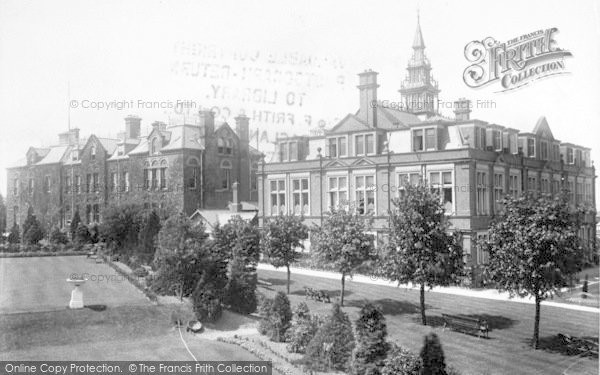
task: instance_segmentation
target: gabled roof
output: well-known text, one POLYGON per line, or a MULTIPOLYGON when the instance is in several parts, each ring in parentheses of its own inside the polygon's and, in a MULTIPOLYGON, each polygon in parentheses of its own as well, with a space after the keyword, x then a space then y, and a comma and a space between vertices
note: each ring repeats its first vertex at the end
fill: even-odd
POLYGON ((544 115, 538 119, 538 120, 533 130, 533 133, 544 138, 554 140, 554 138, 547 121, 544 115))
POLYGON ((184 149, 203 150, 204 148, 204 138, 199 137, 201 132, 199 126, 185 125, 178 125, 170 128, 170 141, 160 150, 165 151, 184 149))
POLYGON ((97 138, 99 142, 109 155, 113 153, 117 147, 117 143, 118 144, 120 140, 116 139, 104 138, 97 138))
POLYGON ((62 160, 65 154, 69 148, 69 146, 57 146, 55 147, 51 147, 49 151, 45 157, 37 163, 35 164, 38 165, 43 165, 60 163, 62 160))
POLYGON ((377 109, 378 118, 377 119, 377 127, 382 129, 389 130, 396 130, 400 128, 407 128, 408 125, 417 123, 421 122, 417 115, 408 112, 402 111, 395 109, 382 107, 378 106, 377 109))
POLYGON ((337 134, 355 131, 368 130, 372 129, 368 125, 355 115, 349 114, 340 121, 340 122, 327 132, 327 134, 337 134))

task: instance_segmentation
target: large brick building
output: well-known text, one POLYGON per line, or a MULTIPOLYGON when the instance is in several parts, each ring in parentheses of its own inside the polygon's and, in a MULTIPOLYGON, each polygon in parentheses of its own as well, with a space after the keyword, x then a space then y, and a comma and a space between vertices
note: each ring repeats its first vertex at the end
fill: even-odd
MULTIPOLYGON (((467 263, 473 267, 486 262, 487 254, 476 244, 479 237, 486 236, 491 220, 500 208, 498 202, 506 194, 517 196, 526 191, 538 193, 557 193, 564 188, 570 191, 573 204, 585 204, 595 207, 595 170, 590 159, 590 149, 555 139, 545 118, 541 117, 528 134, 509 127, 471 118, 469 101, 462 99, 455 102, 454 118, 440 116, 437 109, 439 88, 431 75, 431 65, 424 52, 425 47, 420 27, 417 27, 412 56, 408 64, 408 73, 400 89, 402 108, 391 108, 377 99, 377 73, 372 71, 360 72, 358 90, 359 108, 356 113, 348 115, 322 136, 297 136, 278 139, 278 152, 259 169, 259 218, 261 222, 270 216, 285 213, 303 214, 309 223, 319 224, 330 207, 340 205, 374 217, 373 231, 378 241, 385 241, 388 230, 387 212, 392 206, 392 199, 402 193, 402 186, 407 182, 416 182, 423 179, 440 192, 452 228, 460 232, 467 263)), ((595 246, 596 229, 594 217, 589 217, 580 234, 590 252, 595 246)))
POLYGON ((261 153, 249 146, 249 119, 244 116, 236 117, 235 132, 227 123, 215 124, 214 113, 201 110, 199 123, 168 126, 160 122, 153 123, 149 134, 141 136, 141 118, 129 115, 125 120, 125 131, 116 139, 101 138, 95 135, 80 140, 79 129, 73 129, 59 135, 58 144, 47 148, 31 147, 26 154, 26 158, 8 169, 7 210, 8 229, 15 223, 22 224, 30 206, 47 229, 52 225, 65 226, 78 209, 83 222, 100 222, 103 209, 110 204, 136 203, 170 212, 182 211, 189 215, 199 209, 224 209, 233 199, 233 184, 237 181, 239 200, 246 202, 258 202, 256 173, 261 153))

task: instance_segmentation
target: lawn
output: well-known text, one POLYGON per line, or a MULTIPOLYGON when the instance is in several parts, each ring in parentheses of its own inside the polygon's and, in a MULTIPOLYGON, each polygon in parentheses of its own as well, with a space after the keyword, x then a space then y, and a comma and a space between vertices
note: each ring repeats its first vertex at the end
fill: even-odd
MULTIPOLYGON (((351 320, 355 320, 360 306, 367 299, 382 306, 387 320, 389 339, 416 352, 420 350, 424 335, 433 330, 439 335, 446 355, 447 362, 465 374, 598 374, 598 359, 570 356, 562 352, 563 348, 556 345, 556 335, 560 333, 597 339, 599 331, 598 314, 547 306, 542 306, 540 335, 542 349, 535 351, 529 345, 533 331, 534 305, 436 293, 426 293, 427 312, 431 326, 420 325, 419 296, 418 291, 382 286, 363 284, 346 281, 345 311, 350 314, 351 320), (488 340, 460 333, 442 329, 441 313, 481 316, 488 320, 492 329, 488 340)), ((339 296, 340 281, 292 274, 292 281, 290 298, 293 306, 305 300, 303 287, 307 286, 328 291, 331 296, 339 296)), ((282 272, 259 270, 259 278, 272 283, 272 287, 261 287, 260 291, 272 297, 276 291, 285 291, 286 277, 282 272)), ((332 305, 309 301, 311 312, 328 313, 332 305)))

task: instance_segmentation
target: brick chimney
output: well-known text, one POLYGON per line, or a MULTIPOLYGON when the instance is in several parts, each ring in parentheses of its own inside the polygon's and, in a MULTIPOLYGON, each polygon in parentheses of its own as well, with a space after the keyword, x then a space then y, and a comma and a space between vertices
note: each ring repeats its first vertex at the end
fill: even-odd
POLYGON ((458 121, 463 121, 468 120, 470 119, 471 107, 471 101, 467 99, 463 98, 460 98, 454 102, 454 109, 455 119, 458 121))
POLYGON ((239 188, 239 184, 238 182, 234 182, 232 186, 233 196, 233 201, 230 205, 230 211, 233 212, 241 212, 242 205, 241 204, 239 200, 238 190, 239 188))
POLYGON ((377 128, 377 89, 379 86, 377 83, 377 77, 378 73, 369 69, 364 71, 363 73, 358 74, 359 78, 359 83, 358 87, 360 95, 359 99, 360 103, 359 118, 367 123, 370 127, 377 128))
POLYGON ((79 129, 77 128, 73 128, 66 132, 62 133, 59 134, 59 145, 63 146, 68 145, 73 145, 78 143, 79 137, 79 129))
POLYGON ((202 110, 200 111, 199 112, 199 126, 204 129, 204 136, 207 137, 212 136, 214 133, 215 122, 214 121, 214 112, 213 112, 209 110, 202 110))
POLYGON ((160 121, 156 121, 151 124, 153 130, 166 131, 166 123, 160 121))
POLYGON ((141 122, 141 118, 137 116, 133 115, 130 115, 125 118, 126 128, 125 133, 126 139, 130 139, 139 138, 140 136, 141 122))

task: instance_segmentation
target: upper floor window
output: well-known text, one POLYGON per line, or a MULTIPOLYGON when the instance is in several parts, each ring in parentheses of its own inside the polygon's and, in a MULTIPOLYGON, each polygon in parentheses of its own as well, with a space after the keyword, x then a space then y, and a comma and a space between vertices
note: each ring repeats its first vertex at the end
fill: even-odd
POLYGON ((376 187, 374 181, 375 177, 372 175, 367 176, 355 176, 355 188, 354 190, 356 207, 355 208, 358 214, 366 214, 375 213, 375 191, 376 187))
POLYGON ((92 190, 92 176, 91 174, 87 174, 86 177, 86 193, 90 193, 92 190))
POLYGON ((99 192, 100 188, 99 183, 99 177, 98 173, 94 173, 93 176, 93 188, 94 192, 99 192))
POLYGON ((34 179, 32 178, 30 178, 28 182, 28 191, 29 195, 33 195, 34 187, 34 179))
POLYGON ((359 156, 360 155, 371 155, 375 153, 375 139, 373 134, 362 134, 360 135, 356 135, 354 139, 355 141, 355 155, 359 156))
POLYGON ((96 146, 94 145, 92 145, 91 150, 90 156, 91 160, 95 160, 96 156, 96 146))
POLYGON ((504 174, 500 173, 494 173, 494 187, 493 185, 494 202, 495 210, 497 211, 501 209, 502 205, 502 199, 504 195, 504 174))
POLYGON ((284 179, 277 180, 272 180, 269 182, 270 192, 270 197, 271 215, 277 215, 286 213, 286 184, 284 179))
POLYGON ((230 161, 226 160, 223 160, 220 165, 221 171, 221 182, 220 189, 226 190, 230 189, 231 185, 231 170, 232 166, 230 161))
POLYGON ((573 148, 569 147, 566 148, 567 164, 574 164, 574 159, 573 148))
POLYGON ((347 150, 346 137, 344 136, 341 137, 328 138, 329 156, 334 158, 347 156, 347 150))
POLYGON ((453 211, 453 188, 452 171, 436 171, 429 173, 429 182, 431 186, 432 191, 437 192, 444 207, 446 214, 451 214, 453 211))
POLYGON ((527 157, 535 157, 536 153, 535 152, 535 139, 533 138, 527 138, 527 157))
POLYGON ((436 150, 436 132, 434 128, 428 128, 426 129, 421 129, 413 130, 413 151, 421 151, 436 150))
POLYGON ((65 176, 65 189, 67 194, 69 194, 73 192, 72 189, 72 181, 71 176, 65 176))
POLYGON ((228 138, 218 138, 217 141, 217 149, 219 154, 231 155, 233 150, 233 143, 232 139, 228 138))
POLYGON ((517 198, 519 194, 520 189, 519 186, 519 176, 516 174, 511 174, 509 177, 509 193, 513 198, 517 198))
POLYGON ((540 156, 542 160, 548 160, 548 143, 545 141, 541 141, 540 144, 540 156))
POLYGON ((151 154, 156 154, 158 151, 158 142, 157 138, 153 138, 151 142, 151 154))
POLYGON ((551 192, 550 180, 546 177, 542 177, 541 180, 541 191, 543 194, 547 194, 551 192))
POLYGON ((578 149, 575 152, 575 164, 577 165, 581 165, 582 163, 582 151, 578 149))
POLYGON ((71 160, 73 161, 77 161, 79 156, 79 151, 77 150, 73 150, 71 153, 71 160))
POLYGON ((555 161, 559 161, 560 159, 560 154, 559 145, 557 144, 553 144, 552 147, 552 160, 555 161))
POLYGON ((75 189, 76 193, 81 193, 81 176, 77 175, 76 177, 75 175, 75 189))
POLYGON ((398 187, 398 196, 401 197, 405 194, 404 186, 409 184, 412 185, 418 185, 422 180, 422 175, 418 172, 412 172, 408 173, 401 173, 397 175, 398 187))
POLYGON ((279 159, 281 162, 286 161, 294 161, 298 160, 298 141, 292 141, 290 142, 281 142, 279 145, 279 154, 280 158, 279 159))
POLYGON ((129 173, 130 172, 123 172, 122 175, 121 183, 121 187, 123 192, 127 192, 130 190, 129 173))
POLYGON ((19 189, 19 181, 18 179, 14 179, 13 182, 13 195, 18 195, 19 189))
POLYGON ((51 180, 50 176, 45 176, 44 181, 44 192, 46 193, 50 193, 51 187, 51 180))
POLYGON ((113 192, 115 191, 118 185, 118 177, 117 173, 113 172, 112 174, 111 172, 111 178, 110 191, 113 192))
POLYGON ((497 151, 501 151, 502 149, 502 135, 500 131, 498 130, 492 130, 492 145, 494 150, 497 151))
POLYGON ((187 186, 191 189, 196 189, 198 181, 200 174, 200 167, 199 162, 195 157, 191 157, 188 161, 188 165, 192 167, 190 173, 188 180, 187 186))
POLYGON ((253 163, 251 164, 250 179, 250 189, 253 190, 257 190, 258 185, 257 182, 257 175, 258 165, 257 163, 253 163))
POLYGON ((488 178, 487 173, 482 171, 476 171, 476 181, 477 185, 476 187, 476 191, 477 215, 485 215, 489 213, 489 199, 488 178))
POLYGON ((486 147, 486 130, 483 128, 479 127, 475 127, 475 148, 481 149, 485 149, 486 147))

